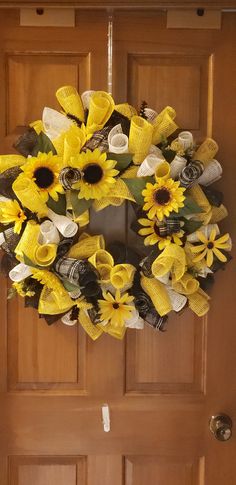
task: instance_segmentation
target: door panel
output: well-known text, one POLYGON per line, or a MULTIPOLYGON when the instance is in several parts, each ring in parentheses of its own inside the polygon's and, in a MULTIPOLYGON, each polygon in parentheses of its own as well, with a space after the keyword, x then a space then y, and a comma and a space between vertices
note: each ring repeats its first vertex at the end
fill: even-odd
MULTIPOLYGON (((21 300, 8 301, 5 281, 1 277, 0 294, 1 323, 0 328, 0 382, 1 386, 0 409, 0 483, 4 485, 58 484, 81 485, 137 485, 163 483, 167 485, 233 485, 236 472, 234 458, 236 449, 234 436, 226 445, 213 439, 208 428, 209 416, 223 410, 234 419, 235 385, 230 379, 235 365, 236 331, 233 317, 235 308, 233 285, 234 265, 230 264, 225 272, 216 277, 216 284, 212 292, 211 312, 201 320, 188 311, 170 318, 164 334, 156 332, 147 325, 142 332, 128 330, 126 339, 121 342, 104 335, 96 343, 89 340, 81 327, 66 327, 60 322, 49 327, 30 309, 24 309, 21 300), (104 433, 100 407, 107 402, 110 408, 111 432, 104 433)), ((236 14, 223 14, 222 30, 166 30, 166 12, 137 12, 119 11, 114 14, 113 69, 114 97, 117 103, 126 99, 138 108, 143 100, 159 112, 168 103, 176 108, 179 126, 192 131, 197 141, 212 135, 220 144, 219 158, 224 168, 224 178, 218 183, 225 193, 225 203, 230 209, 230 217, 221 225, 233 235, 235 230, 236 208, 234 201, 235 171, 233 167, 235 151, 233 141, 236 128, 234 91, 236 83, 235 50, 236 14)), ((78 11, 75 28, 19 28, 19 11, 0 12, 0 75, 2 88, 0 92, 1 110, 0 136, 2 153, 10 152, 13 142, 28 122, 39 118, 45 105, 58 109, 54 94, 56 88, 65 83, 75 84, 79 91, 87 89, 107 89, 107 13, 78 11)), ((92 215, 90 231, 104 232, 107 240, 127 239, 133 247, 137 241, 128 229, 132 214, 124 207, 92 215)))

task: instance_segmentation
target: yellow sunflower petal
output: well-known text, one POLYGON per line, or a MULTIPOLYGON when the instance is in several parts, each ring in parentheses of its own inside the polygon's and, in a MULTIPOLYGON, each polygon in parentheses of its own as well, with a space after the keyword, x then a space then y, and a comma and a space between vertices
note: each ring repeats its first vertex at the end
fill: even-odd
POLYGON ((215 247, 214 246, 213 250, 212 250, 215 255, 221 262, 225 262, 227 261, 227 257, 220 251, 215 247))

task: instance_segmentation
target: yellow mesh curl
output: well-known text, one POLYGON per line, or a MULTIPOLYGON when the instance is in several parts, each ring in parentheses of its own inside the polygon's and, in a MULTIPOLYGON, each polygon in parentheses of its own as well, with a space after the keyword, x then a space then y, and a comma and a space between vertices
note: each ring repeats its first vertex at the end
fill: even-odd
POLYGON ((128 286, 126 285, 131 285, 133 281, 134 274, 136 270, 134 266, 130 264, 118 264, 111 269, 110 278, 111 284, 117 289, 123 289, 128 286))
POLYGON ((176 245, 177 244, 169 244, 155 260, 152 265, 152 272, 155 277, 161 277, 171 271, 176 281, 180 280, 185 273, 186 263, 186 258, 184 249, 176 245))
POLYGON ((164 285, 159 281, 153 278, 148 278, 142 275, 141 280, 141 285, 143 289, 151 299, 156 309, 160 316, 164 316, 172 310, 172 306, 167 292, 164 285))
POLYGON ((198 290, 199 286, 199 282, 190 274, 186 272, 179 281, 172 281, 172 288, 178 293, 180 293, 186 295, 192 294, 194 293, 198 290))
POLYGON ((20 174, 17 178, 12 185, 12 189, 20 201, 23 206, 36 213, 41 217, 47 216, 48 210, 46 204, 42 200, 37 190, 37 186, 31 179, 27 178, 24 174, 20 174))
POLYGON ((143 118, 139 116, 133 116, 131 120, 130 130, 129 137, 129 152, 134 154, 133 159, 133 164, 139 165, 142 163, 149 151, 150 146, 152 142, 153 127, 148 121, 143 118))
POLYGON ((67 114, 70 114, 76 116, 80 121, 84 121, 84 111, 83 104, 81 98, 76 89, 72 86, 63 86, 56 91, 56 97, 59 103, 63 109, 67 114))
POLYGON ((79 242, 72 246, 68 253, 68 257, 70 258, 81 259, 85 259, 91 257, 97 250, 106 248, 105 247, 105 241, 103 235, 99 235, 91 236, 88 235, 80 239, 79 242))
POLYGON ((201 317, 203 316, 208 312, 210 307, 209 302, 209 297, 203 290, 199 289, 198 291, 190 295, 188 295, 188 300, 190 309, 198 316, 201 317))
POLYGON ((135 108, 127 103, 123 103, 121 104, 115 105, 115 110, 121 114, 129 119, 130 119, 134 116, 137 115, 137 112, 135 108))
POLYGON ((210 223, 214 224, 219 222, 228 216, 228 212, 226 208, 222 203, 219 207, 213 206, 212 207, 212 212, 211 216, 210 223))
POLYGON ((25 229, 17 246, 15 250, 15 254, 20 261, 24 261, 24 255, 30 259, 33 264, 41 266, 48 266, 52 264, 55 259, 57 251, 57 244, 47 244, 39 245, 38 241, 40 233, 40 226, 32 221, 28 221, 25 229))
POLYGON ((102 129, 110 117, 114 109, 115 104, 112 96, 105 92, 101 91, 96 91, 98 92, 93 93, 90 99, 89 111, 86 128, 88 133, 94 133, 94 132, 102 129))
POLYGON ((153 125, 154 128, 152 138, 152 142, 155 146, 156 145, 169 136, 178 128, 177 124, 173 121, 176 116, 176 112, 172 107, 166 106, 159 114, 155 119, 153 125))
POLYGON ((196 160, 200 160, 204 165, 207 165, 215 156, 218 151, 218 146, 216 142, 212 139, 210 138, 206 138, 206 139, 200 146, 195 153, 193 158, 196 160))

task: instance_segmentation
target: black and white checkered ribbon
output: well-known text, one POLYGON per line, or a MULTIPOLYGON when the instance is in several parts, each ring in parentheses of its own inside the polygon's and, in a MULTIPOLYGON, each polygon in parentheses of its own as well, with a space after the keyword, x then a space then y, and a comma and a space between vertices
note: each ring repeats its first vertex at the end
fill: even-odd
POLYGON ((87 261, 83 260, 77 260, 73 258, 69 258, 63 257, 58 260, 55 264, 55 271, 61 278, 66 279, 71 283, 77 286, 86 286, 87 284, 97 280, 97 275, 95 271, 93 266, 87 261))
POLYGON ((59 175, 59 181, 65 190, 70 190, 73 184, 77 182, 81 179, 81 173, 78 169, 70 167, 66 167, 62 169, 59 175))
POLYGON ((86 143, 82 149, 82 151, 86 151, 86 149, 94 150, 98 147, 101 152, 105 152, 108 151, 109 146, 108 141, 108 135, 110 131, 111 128, 108 126, 102 129, 102 130, 95 132, 92 136, 86 143))
POLYGON ((198 160, 194 160, 189 163, 186 167, 184 167, 179 176, 180 185, 183 187, 187 188, 192 186, 198 179, 202 174, 204 170, 204 166, 202 162, 198 160))

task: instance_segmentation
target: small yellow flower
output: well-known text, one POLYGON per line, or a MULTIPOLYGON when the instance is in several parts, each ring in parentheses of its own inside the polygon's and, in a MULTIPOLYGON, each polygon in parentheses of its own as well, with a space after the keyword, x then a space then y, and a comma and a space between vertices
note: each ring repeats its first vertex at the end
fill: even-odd
POLYGON ((116 181, 115 177, 120 172, 114 168, 117 162, 113 160, 106 160, 106 153, 101 153, 99 149, 95 149, 94 151, 87 150, 70 159, 70 166, 77 168, 82 171, 82 177, 80 181, 73 185, 73 188, 79 190, 78 197, 83 198, 87 200, 92 199, 100 199, 106 196, 116 181))
POLYGON ((144 243, 145 246, 158 244, 159 249, 162 250, 171 243, 174 243, 180 246, 184 243, 181 240, 184 234, 183 230, 178 231, 177 233, 173 233, 170 235, 165 236, 161 236, 160 233, 157 220, 151 220, 142 218, 137 221, 144 227, 138 231, 140 235, 145 236, 144 243))
POLYGON ((21 170, 24 172, 26 177, 34 181, 36 185, 43 202, 47 202, 50 195, 56 202, 58 199, 58 193, 64 193, 64 190, 62 186, 59 182, 59 173, 63 167, 63 163, 61 158, 57 156, 52 154, 52 152, 46 153, 41 153, 39 152, 38 156, 29 158, 25 164, 21 166, 21 170))
POLYGON ((146 188, 141 192, 144 197, 144 203, 143 210, 148 212, 148 218, 152 219, 155 217, 162 222, 164 216, 168 217, 172 211, 178 212, 179 208, 183 207, 184 205, 185 196, 183 194, 186 188, 179 187, 179 181, 175 182, 173 179, 163 180, 162 178, 158 178, 156 184, 147 183, 146 188))
POLYGON ((24 212, 17 201, 15 200, 8 200, 10 201, 3 202, 1 203, 0 210, 0 222, 4 224, 9 224, 13 222, 15 223, 14 228, 14 232, 18 234, 20 233, 21 229, 23 223, 27 218, 24 212))
POLYGON ((93 307, 92 304, 87 302, 84 296, 80 296, 75 300, 75 304, 79 310, 87 310, 92 308, 93 307))
POLYGON ((183 144, 177 139, 173 141, 170 146, 170 149, 174 151, 180 156, 184 156, 185 152, 183 144))
POLYGON ((105 293, 104 291, 103 296, 104 300, 98 300, 100 311, 101 320, 106 321, 115 327, 120 326, 124 326, 126 320, 130 318, 135 308, 129 304, 133 301, 134 297, 129 295, 128 293, 124 293, 121 297, 120 291, 118 289, 113 297, 109 292, 105 293))
POLYGON ((226 262, 227 260, 226 256, 219 249, 226 249, 224 250, 230 249, 230 237, 228 233, 216 239, 216 231, 217 230, 213 229, 210 234, 209 240, 201 231, 197 231, 197 235, 202 244, 191 247, 191 252, 198 255, 193 258, 193 262, 198 262, 202 260, 206 257, 206 264, 209 268, 213 262, 214 255, 222 262, 226 262))

